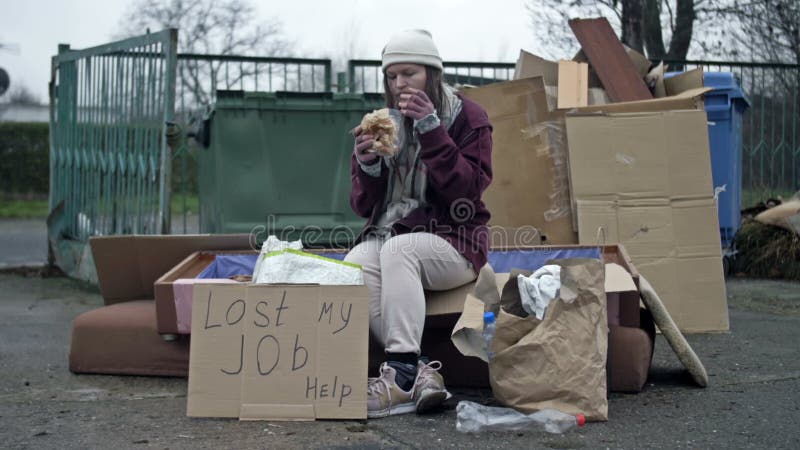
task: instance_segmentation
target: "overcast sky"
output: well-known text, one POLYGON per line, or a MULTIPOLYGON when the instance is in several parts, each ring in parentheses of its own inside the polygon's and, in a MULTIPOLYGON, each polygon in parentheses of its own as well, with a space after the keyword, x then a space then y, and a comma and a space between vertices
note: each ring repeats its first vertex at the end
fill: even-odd
MULTIPOLYGON (((392 34, 403 29, 422 28, 431 31, 444 60, 514 62, 520 48, 538 51, 533 40, 524 0, 404 0, 393 1, 363 0, 270 0, 254 1, 262 18, 278 17, 283 23, 285 34, 296 43, 298 56, 313 57, 342 54, 340 37, 354 30, 359 37, 356 58, 378 59, 382 47, 392 34)), ((18 54, 0 49, 0 65, 10 74, 11 84, 24 83, 46 102, 51 56, 56 53, 58 43, 69 43, 73 49, 95 46, 110 41, 130 0, 12 0, 4 2, 0 14, 0 43, 19 45, 18 54)))

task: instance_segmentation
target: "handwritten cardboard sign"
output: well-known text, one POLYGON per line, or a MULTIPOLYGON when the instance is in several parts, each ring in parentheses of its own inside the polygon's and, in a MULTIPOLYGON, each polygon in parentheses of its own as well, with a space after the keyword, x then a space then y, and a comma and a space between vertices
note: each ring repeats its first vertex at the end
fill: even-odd
POLYGON ((313 420, 319 418, 365 418, 368 329, 368 292, 366 286, 264 285, 196 285, 192 316, 192 336, 187 407, 187 415, 199 417, 238 417, 244 420, 313 420))

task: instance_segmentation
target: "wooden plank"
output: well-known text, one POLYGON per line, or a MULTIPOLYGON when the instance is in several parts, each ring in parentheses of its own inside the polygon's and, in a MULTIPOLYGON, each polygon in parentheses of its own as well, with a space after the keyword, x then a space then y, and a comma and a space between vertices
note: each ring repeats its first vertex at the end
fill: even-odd
POLYGON ((574 19, 569 21, 570 26, 594 70, 607 92, 612 102, 620 102, 653 99, 652 95, 639 74, 635 66, 628 56, 622 44, 605 18, 595 19, 574 19))
POLYGON ((562 109, 578 107, 584 107, 588 105, 588 64, 579 62, 562 60, 558 62, 558 100, 557 98, 558 109, 562 109))

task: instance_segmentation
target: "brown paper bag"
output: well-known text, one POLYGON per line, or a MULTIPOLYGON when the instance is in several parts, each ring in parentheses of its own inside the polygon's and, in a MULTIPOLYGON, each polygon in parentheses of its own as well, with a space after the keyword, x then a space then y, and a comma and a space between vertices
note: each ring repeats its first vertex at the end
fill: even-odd
MULTIPOLYGON (((553 408, 571 414, 583 413, 588 420, 601 421, 607 420, 608 406, 606 395, 606 362, 608 333, 604 284, 604 264, 596 259, 576 258, 548 262, 562 266, 560 295, 550 303, 542 321, 533 316, 521 317, 522 308, 513 302, 519 302, 516 274, 525 272, 515 270, 502 291, 496 322, 496 332, 492 344, 494 356, 489 363, 491 386, 495 397, 503 404, 527 413, 546 408, 553 408)), ((473 348, 477 343, 476 335, 482 331, 482 315, 484 306, 474 291, 465 305, 465 311, 453 332, 452 339, 457 348, 466 355, 483 356, 480 350, 473 348)))

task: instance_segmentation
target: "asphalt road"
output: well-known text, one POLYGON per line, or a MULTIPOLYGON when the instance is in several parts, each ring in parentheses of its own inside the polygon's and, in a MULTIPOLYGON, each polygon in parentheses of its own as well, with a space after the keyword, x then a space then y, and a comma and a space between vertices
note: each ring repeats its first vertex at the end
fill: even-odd
MULTIPOLYGON (((45 264, 47 260, 47 228, 45 219, 0 219, 0 269, 24 266, 35 266, 45 264)), ((188 215, 185 230, 182 216, 174 216, 172 222, 172 231, 177 234, 188 233, 199 233, 199 219, 197 215, 188 215)))
POLYGON ((694 388, 674 355, 659 335, 649 383, 643 393, 636 395, 611 394, 609 407, 610 417, 607 423, 594 423, 560 436, 535 432, 464 435, 455 430, 455 403, 462 399, 485 401, 491 397, 489 391, 458 391, 443 411, 424 416, 408 415, 364 422, 326 421, 307 423, 247 422, 224 419, 194 419, 185 417, 186 379, 82 375, 70 374, 67 364, 71 320, 80 313, 103 304, 96 288, 65 278, 25 277, 8 273, 0 274, 0 432, 0 446, 7 448, 54 448, 65 449, 110 448, 368 448, 636 448, 794 448, 800 447, 800 283, 751 280, 729 280, 731 333, 688 336, 690 342, 707 367, 711 381, 708 389, 694 388))

